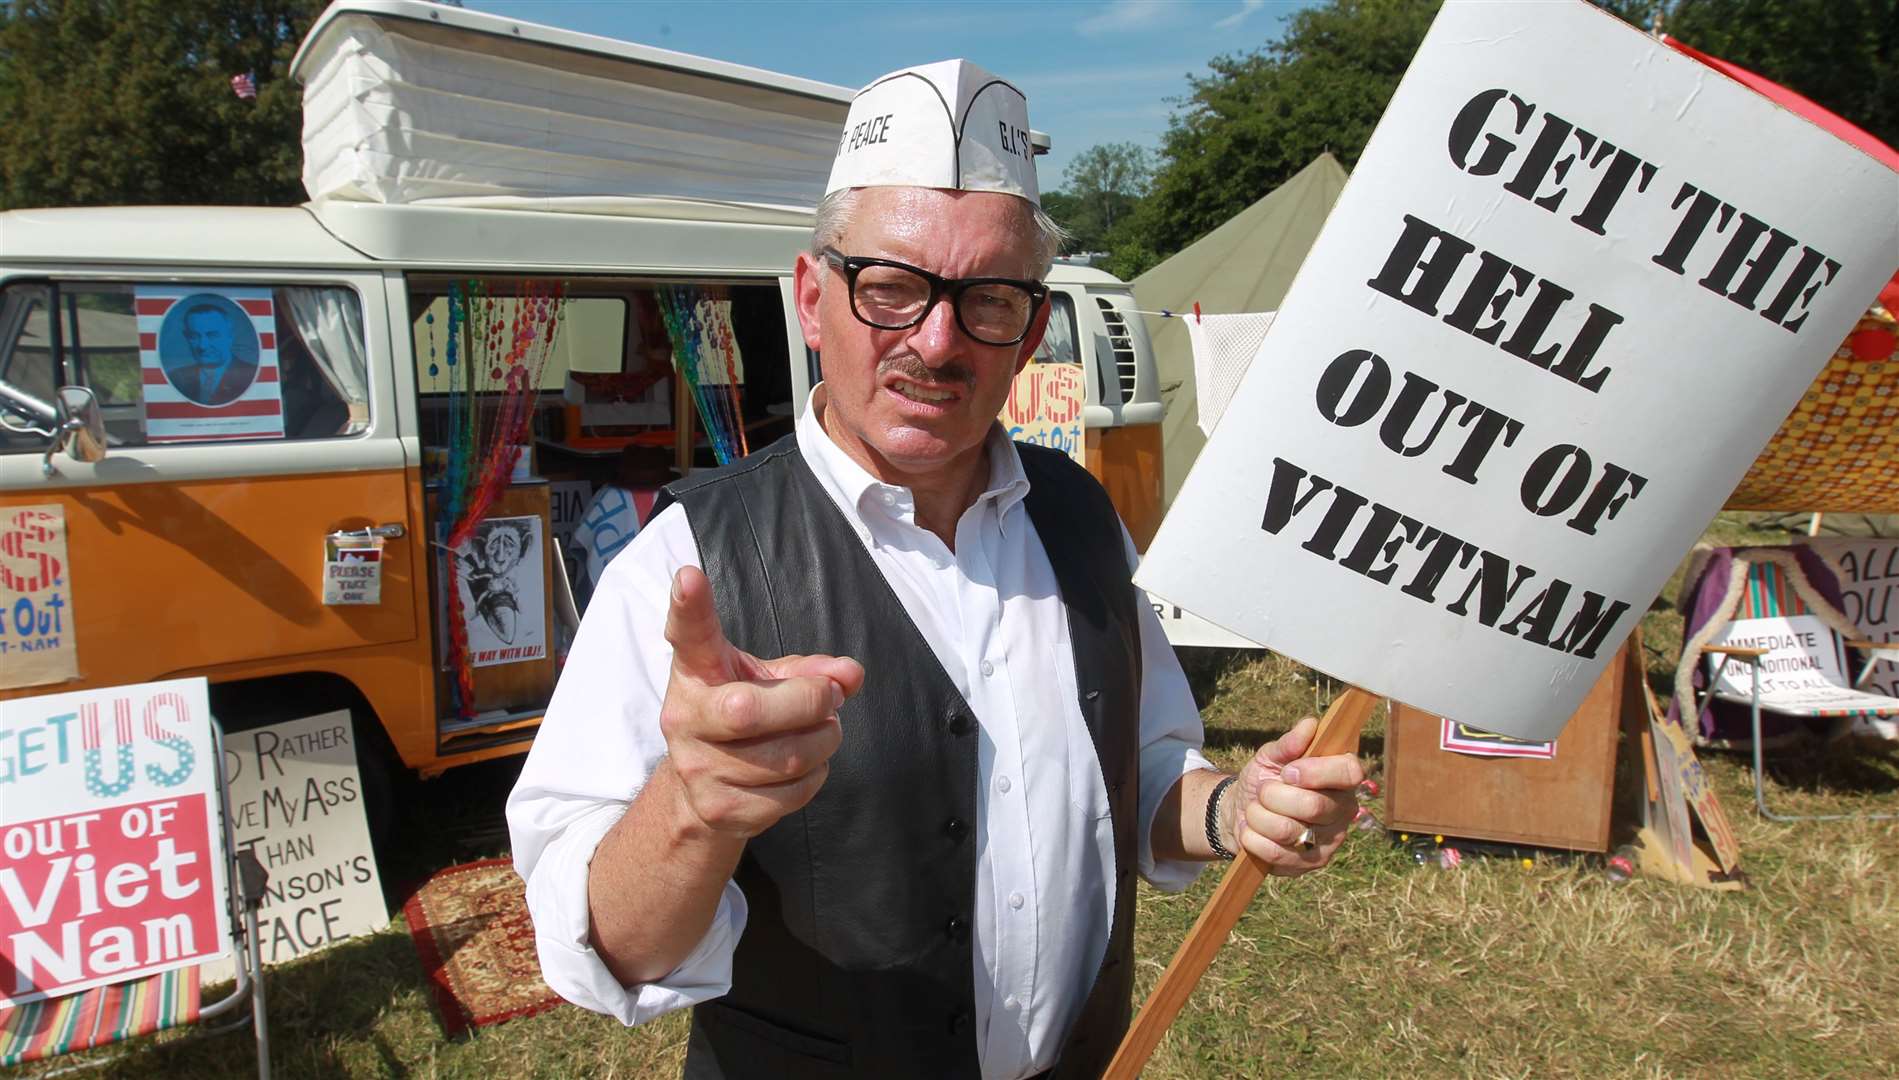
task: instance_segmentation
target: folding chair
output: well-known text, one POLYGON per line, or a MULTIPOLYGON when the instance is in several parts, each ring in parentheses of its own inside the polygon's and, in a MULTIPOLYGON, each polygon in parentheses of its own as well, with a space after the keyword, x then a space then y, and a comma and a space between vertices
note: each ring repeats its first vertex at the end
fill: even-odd
MULTIPOLYGON (((207 1006, 201 1001, 201 968, 195 965, 0 1010, 0 1067, 16 1066, 103 1046, 189 1024, 200 1024, 199 1038, 224 1033, 248 1024, 253 1028, 260 1080, 269 1080, 269 1053, 258 919, 268 875, 250 848, 240 851, 234 846, 229 792, 223 770, 222 731, 213 719, 212 728, 221 814, 219 834, 226 862, 227 895, 223 898, 229 915, 235 974, 232 992, 207 1006)), ((35 1080, 100 1066, 116 1059, 108 1057, 38 1073, 35 1080)))
POLYGON ((1838 583, 1817 555, 1802 548, 1761 547, 1740 549, 1704 549, 1697 553, 1681 603, 1689 619, 1670 717, 1695 713, 1703 743, 1732 746, 1738 742, 1721 706, 1747 707, 1747 741, 1753 756, 1756 806, 1764 817, 1777 821, 1899 818, 1899 814, 1784 815, 1771 810, 1765 800, 1763 750, 1774 737, 1763 726, 1763 712, 1780 717, 1779 736, 1823 726, 1826 735, 1841 736, 1859 722, 1891 723, 1881 718, 1899 716, 1899 699, 1858 689, 1876 659, 1899 652, 1899 647, 1859 640, 1856 630, 1838 608, 1838 583), (1857 680, 1846 678, 1846 649, 1869 653, 1857 680))

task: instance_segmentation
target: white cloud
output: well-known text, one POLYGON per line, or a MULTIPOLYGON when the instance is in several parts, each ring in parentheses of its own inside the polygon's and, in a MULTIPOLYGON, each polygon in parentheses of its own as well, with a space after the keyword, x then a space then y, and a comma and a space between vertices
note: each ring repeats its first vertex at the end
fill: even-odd
POLYGON ((1152 83, 1162 84, 1171 83, 1184 87, 1190 64, 1159 64, 1129 67, 1106 66, 1090 70, 1074 70, 1062 72, 1029 72, 1013 81, 1030 93, 1076 90, 1094 90, 1106 87, 1125 88, 1152 83))
POLYGON ((1112 0, 1100 11, 1078 23, 1078 31, 1086 37, 1143 29, 1162 21, 1170 5, 1162 0, 1112 0))
POLYGON ((1212 26, 1216 29, 1230 29, 1236 27, 1250 16, 1264 7, 1266 0, 1242 0, 1242 6, 1240 10, 1215 22, 1212 26))

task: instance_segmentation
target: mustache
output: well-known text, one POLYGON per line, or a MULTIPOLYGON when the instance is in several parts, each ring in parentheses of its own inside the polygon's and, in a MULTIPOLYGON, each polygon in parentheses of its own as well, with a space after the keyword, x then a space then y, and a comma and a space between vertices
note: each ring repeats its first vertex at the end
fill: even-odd
POLYGON ((974 372, 962 364, 953 362, 937 367, 930 367, 916 353, 906 352, 879 361, 878 374, 895 373, 916 382, 927 384, 960 383, 965 386, 972 386, 975 380, 974 372))

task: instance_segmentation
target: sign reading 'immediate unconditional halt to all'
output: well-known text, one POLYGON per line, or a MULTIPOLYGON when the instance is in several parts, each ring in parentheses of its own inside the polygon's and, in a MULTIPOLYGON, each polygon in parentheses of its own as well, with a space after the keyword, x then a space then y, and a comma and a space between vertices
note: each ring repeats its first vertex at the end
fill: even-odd
POLYGON ((1535 740, 1554 738, 1674 567, 1899 261, 1899 175, 1821 129, 1584 3, 1447 3, 1421 47, 1243 382, 1152 545, 1136 580, 1154 595, 1344 680, 1482 729, 1535 740))

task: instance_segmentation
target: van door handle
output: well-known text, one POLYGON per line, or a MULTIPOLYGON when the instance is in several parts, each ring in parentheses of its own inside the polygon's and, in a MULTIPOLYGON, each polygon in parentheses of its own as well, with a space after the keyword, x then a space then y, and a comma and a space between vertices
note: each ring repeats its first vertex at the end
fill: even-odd
POLYGON ((329 534, 330 538, 341 539, 360 537, 372 537, 388 539, 397 539, 406 535, 405 525, 399 523, 389 523, 357 530, 336 530, 329 534))

